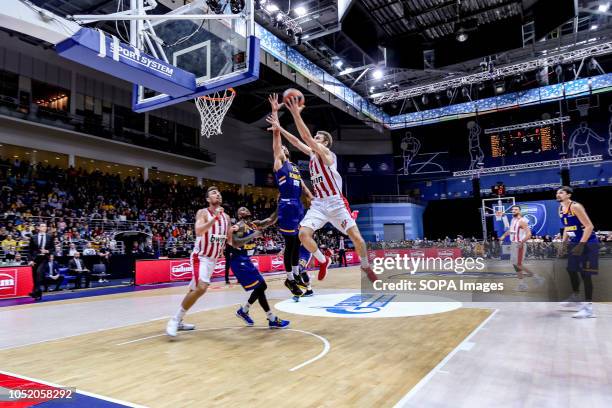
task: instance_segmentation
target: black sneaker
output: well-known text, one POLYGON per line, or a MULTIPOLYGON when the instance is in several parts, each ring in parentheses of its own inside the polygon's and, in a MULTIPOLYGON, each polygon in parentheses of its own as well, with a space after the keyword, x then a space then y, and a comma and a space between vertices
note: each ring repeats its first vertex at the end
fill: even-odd
POLYGON ((300 275, 296 275, 294 274, 295 283, 300 287, 306 290, 308 285, 305 283, 300 275))
POLYGON ((314 295, 314 293, 311 289, 307 289, 309 290, 306 290, 302 296, 303 297, 310 297, 314 295))
POLYGON ((292 280, 286 279, 284 283, 285 285, 291 292, 294 296, 302 296, 303 294, 302 290, 299 288, 296 282, 292 280))

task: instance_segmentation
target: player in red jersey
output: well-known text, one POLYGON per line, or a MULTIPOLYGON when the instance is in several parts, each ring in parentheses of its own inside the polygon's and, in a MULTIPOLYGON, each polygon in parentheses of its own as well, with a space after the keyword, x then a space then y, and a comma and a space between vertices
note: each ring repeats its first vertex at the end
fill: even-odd
POLYGON ((270 116, 267 120, 274 127, 278 127, 283 135, 291 144, 310 157, 309 169, 314 197, 310 207, 300 225, 299 237, 302 244, 320 262, 319 281, 325 277, 330 261, 319 249, 313 237, 315 231, 321 228, 328 222, 344 234, 348 235, 353 242, 361 262, 361 269, 372 283, 378 279, 369 264, 366 244, 353 217, 347 201, 342 192, 342 179, 337 170, 337 157, 330 149, 333 142, 332 135, 324 131, 317 131, 314 138, 300 115, 303 107, 299 106, 297 97, 293 97, 284 104, 292 115, 301 137, 302 141, 281 127, 277 118, 270 116))
POLYGON ((165 333, 174 338, 179 330, 194 330, 196 325, 183 323, 183 318, 186 313, 205 292, 209 286, 211 276, 218 258, 223 254, 226 243, 231 243, 232 230, 229 216, 225 214, 222 205, 222 196, 217 187, 212 186, 207 189, 206 199, 209 204, 208 208, 198 210, 196 215, 195 230, 196 239, 193 251, 190 258, 193 272, 193 277, 189 287, 189 291, 185 296, 180 307, 175 316, 168 321, 165 333))

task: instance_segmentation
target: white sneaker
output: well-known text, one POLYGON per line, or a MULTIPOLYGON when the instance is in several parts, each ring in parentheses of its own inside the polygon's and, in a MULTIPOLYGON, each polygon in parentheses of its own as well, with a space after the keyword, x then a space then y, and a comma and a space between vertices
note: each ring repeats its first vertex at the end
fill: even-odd
POLYGON ((517 291, 525 292, 529 290, 527 283, 525 282, 520 282, 517 287, 517 291))
POLYGON ((581 302, 580 304, 579 299, 575 294, 571 294, 566 300, 560 303, 561 308, 562 307, 569 307, 573 308, 581 306, 581 302))
POLYGON ((177 336, 177 330, 178 332, 180 322, 175 319, 176 318, 172 318, 168 321, 166 329, 166 333, 168 336, 175 337, 177 336))
POLYGON ((595 317, 592 310, 592 304, 586 303, 580 308, 581 309, 571 317, 575 318, 590 318, 595 317))
POLYGON ((178 330, 181 331, 186 331, 195 330, 195 327, 197 327, 193 324, 188 324, 181 321, 178 326, 178 330))

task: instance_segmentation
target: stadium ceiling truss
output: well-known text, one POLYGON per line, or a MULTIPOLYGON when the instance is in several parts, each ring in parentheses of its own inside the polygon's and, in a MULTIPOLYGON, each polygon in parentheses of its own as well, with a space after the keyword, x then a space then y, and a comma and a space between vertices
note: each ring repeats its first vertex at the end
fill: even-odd
POLYGON ((387 91, 369 96, 373 101, 377 105, 427 94, 440 92, 452 89, 502 78, 532 71, 546 67, 552 67, 558 64, 564 64, 582 60, 581 68, 586 58, 608 54, 612 53, 612 41, 608 41, 598 44, 584 44, 579 48, 573 50, 563 51, 552 55, 548 55, 523 62, 512 64, 473 74, 456 77, 424 85, 412 87, 395 91, 387 91))
POLYGON ((493 174, 498 173, 540 169, 546 167, 561 167, 573 164, 580 164, 601 161, 603 160, 602 155, 593 155, 589 156, 583 156, 572 158, 546 161, 503 166, 498 167, 484 168, 454 172, 453 177, 478 176, 485 174, 493 174))
POLYGON ((483 132, 486 134, 490 134, 500 132, 511 131, 515 130, 528 129, 537 127, 550 125, 572 121, 569 116, 563 116, 563 117, 541 120, 523 123, 501 127, 487 129, 483 132))

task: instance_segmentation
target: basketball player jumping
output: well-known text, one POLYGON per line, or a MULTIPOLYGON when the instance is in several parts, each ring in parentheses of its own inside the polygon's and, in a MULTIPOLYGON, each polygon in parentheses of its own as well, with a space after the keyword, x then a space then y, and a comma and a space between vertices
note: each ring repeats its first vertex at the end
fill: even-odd
POLYGON ((263 277, 252 262, 250 257, 253 255, 255 246, 253 240, 261 236, 261 229, 268 227, 274 221, 252 221, 250 212, 246 207, 242 207, 237 211, 238 222, 233 228, 233 233, 230 251, 230 260, 231 268, 238 281, 246 291, 252 291, 252 292, 246 303, 236 311, 236 316, 240 318, 249 326, 255 325, 249 314, 250 308, 257 300, 265 312, 268 320, 268 324, 270 328, 283 328, 289 325, 289 321, 283 320, 274 315, 270 308, 265 292, 267 285, 263 277))
POLYGON ((311 206, 300 224, 299 237, 301 243, 320 263, 318 280, 324 279, 330 262, 329 258, 323 255, 313 237, 315 232, 329 222, 337 229, 351 238, 360 257, 361 269, 372 283, 378 279, 369 264, 367 249, 366 245, 348 207, 348 203, 342 194, 342 179, 337 170, 337 157, 330 149, 333 142, 332 135, 324 131, 318 131, 313 138, 301 115, 302 108, 297 97, 291 97, 286 101, 285 105, 292 115, 303 142, 282 128, 277 118, 271 116, 266 119, 272 126, 280 129, 282 135, 295 147, 310 157, 310 173, 314 194, 311 206))
POLYGON ((226 242, 231 243, 231 232, 229 215, 225 214, 222 205, 222 196, 217 187, 212 186, 207 189, 206 199, 210 207, 198 210, 196 215, 195 230, 196 240, 190 259, 193 272, 193 277, 189 287, 189 291, 184 298, 180 307, 175 316, 168 321, 165 333, 174 338, 179 330, 194 330, 196 325, 183 323, 183 319, 186 313, 207 290, 210 284, 210 280, 217 260, 223 253, 226 242))
POLYGON ((598 273, 599 247, 597 237, 594 232, 594 227, 583 206, 576 202, 571 200, 573 189, 567 186, 563 186, 556 192, 556 199, 560 203, 559 214, 564 229, 563 236, 563 243, 568 252, 568 271, 573 292, 567 300, 561 303, 565 307, 579 307, 578 312, 572 316, 575 318, 587 318, 594 317, 592 307, 593 288, 592 275, 598 273), (584 283, 586 303, 579 303, 580 287, 580 276, 584 283))
POLYGON ((542 278, 534 274, 523 265, 526 251, 525 243, 531 238, 532 234, 527 219, 522 216, 521 212, 521 208, 518 204, 511 207, 513 217, 509 228, 498 240, 503 241, 509 234, 511 242, 511 262, 517 274, 519 281, 517 289, 520 291, 528 291, 528 284, 523 280, 523 276, 533 277, 540 283, 542 278))
MULTIPOLYGON (((274 172, 280 195, 277 209, 278 227, 285 240, 284 263, 287 278, 284 283, 294 296, 310 296, 314 293, 301 278, 299 262, 300 256, 300 241, 298 235, 300 222, 305 214, 301 199, 303 193, 312 201, 312 194, 304 184, 297 166, 291 162, 289 150, 281 142, 280 128, 271 127, 273 134, 274 172), (298 285, 308 288, 305 294, 298 285)), ((273 118, 278 119, 279 104, 277 94, 272 94, 268 98, 271 105, 273 118)))

